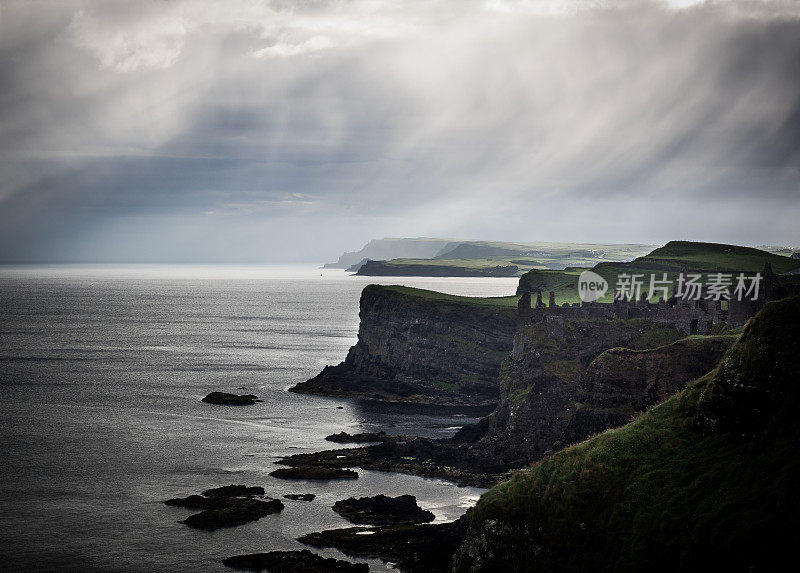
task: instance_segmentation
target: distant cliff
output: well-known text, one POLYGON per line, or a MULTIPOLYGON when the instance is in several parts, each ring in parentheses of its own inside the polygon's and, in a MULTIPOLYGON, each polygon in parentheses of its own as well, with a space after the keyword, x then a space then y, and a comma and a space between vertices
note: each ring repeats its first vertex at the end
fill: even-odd
POLYGON ((511 264, 505 264, 490 266, 464 266, 440 264, 435 264, 427 262, 421 262, 417 264, 408 262, 399 263, 392 261, 384 261, 368 260, 361 265, 356 274, 364 276, 430 276, 453 277, 513 277, 519 275, 519 266, 511 264))
POLYGON ((324 264, 324 268, 340 268, 345 269, 354 265, 365 259, 384 260, 399 258, 430 258, 434 256, 444 247, 451 244, 451 240, 434 238, 385 238, 381 239, 373 239, 359 251, 343 253, 335 263, 324 264))
POLYGON ((511 350, 516 326, 516 305, 513 299, 476 299, 448 295, 404 287, 369 285, 362 292, 360 303, 360 324, 357 344, 351 348, 344 362, 336 366, 327 366, 317 377, 293 387, 290 391, 325 395, 357 397, 380 400, 445 404, 466 404, 483 405, 495 403, 499 395, 498 378, 501 363, 511 350))
MULTIPOLYGON (((468 532, 454 560, 454 572, 463 573, 506 571, 774 571, 794 560, 800 535, 800 498, 797 494, 800 472, 797 444, 800 439, 800 385, 796 384, 800 365, 800 297, 770 303, 748 324, 740 338, 726 353, 718 368, 621 428, 612 430, 547 457, 484 494, 471 515, 468 532)), ((650 370, 649 358, 624 352, 602 358, 588 372, 589 388, 597 388, 598 379, 627 387, 630 372, 621 378, 605 369, 618 361, 650 370)), ((669 369, 669 358, 680 359, 681 351, 665 353, 660 368, 669 369)))

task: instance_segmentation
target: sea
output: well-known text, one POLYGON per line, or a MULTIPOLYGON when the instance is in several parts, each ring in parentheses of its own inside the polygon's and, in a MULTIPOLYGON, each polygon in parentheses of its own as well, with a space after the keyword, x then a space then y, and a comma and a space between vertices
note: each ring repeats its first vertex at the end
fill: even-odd
MULTIPOLYGON (((281 456, 341 447, 323 439, 334 432, 384 431, 434 437, 449 436, 487 411, 390 404, 288 393, 288 388, 317 374, 326 365, 340 362, 357 339, 360 291, 369 283, 400 284, 466 296, 500 296, 514 294, 517 278, 481 278, 360 277, 316 266, 63 265, 0 267, 0 567, 2 571, 168 572, 230 571, 220 561, 235 554, 308 548, 295 540, 305 533, 351 525, 330 509, 335 501, 353 496, 411 494, 441 522, 454 520, 475 503, 483 490, 453 485, 442 480, 359 469, 360 479, 324 482, 282 480, 268 476, 281 456), (284 511, 245 525, 208 532, 195 530, 180 522, 193 511, 164 505, 163 500, 229 484, 261 485, 274 498, 289 493, 315 493, 314 502, 284 500, 284 511), (199 400, 212 391, 256 394, 264 401, 248 407, 210 405, 199 400)), ((364 559, 374 572, 391 569, 393 565, 364 559)), ((346 558, 335 549, 317 551, 328 557, 346 558)))

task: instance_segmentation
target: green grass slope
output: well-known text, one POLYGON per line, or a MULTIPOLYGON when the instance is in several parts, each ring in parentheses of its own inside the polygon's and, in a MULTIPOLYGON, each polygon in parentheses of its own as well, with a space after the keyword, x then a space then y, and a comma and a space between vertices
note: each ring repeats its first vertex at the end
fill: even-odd
POLYGON ((473 297, 454 295, 429 290, 397 285, 390 285, 379 287, 389 291, 399 293, 404 295, 429 301, 436 301, 444 303, 462 304, 488 307, 501 307, 516 308, 518 299, 518 296, 496 297, 473 297))
POLYGON ((680 271, 682 265, 686 265, 689 270, 700 272, 758 272, 763 270, 765 262, 770 262, 775 273, 780 274, 800 266, 800 261, 755 248, 723 244, 682 241, 671 241, 663 247, 656 249, 644 257, 640 257, 631 262, 632 267, 640 266, 646 268, 662 268, 669 271, 680 271))
POLYGON ((797 454, 800 441, 800 296, 768 304, 748 325, 737 343, 727 352, 718 369, 620 429, 607 431, 514 474, 512 479, 485 493, 473 512, 470 529, 455 558, 455 571, 780 571, 793 561, 800 536, 800 459, 797 454))

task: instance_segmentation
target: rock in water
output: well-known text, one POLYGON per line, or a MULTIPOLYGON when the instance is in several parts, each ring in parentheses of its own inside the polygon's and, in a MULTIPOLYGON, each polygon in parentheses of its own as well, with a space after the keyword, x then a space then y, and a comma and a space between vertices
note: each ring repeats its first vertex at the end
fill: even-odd
POLYGON ((257 402, 261 402, 256 395, 249 394, 245 395, 239 395, 221 392, 212 392, 203 398, 201 401, 207 403, 223 405, 252 405, 257 402))
POLYGON ((357 524, 380 525, 416 524, 429 522, 435 519, 434 514, 419 507, 414 496, 410 495, 402 495, 393 498, 380 494, 376 496, 357 498, 353 497, 338 501, 333 506, 333 510, 353 523, 357 524))
POLYGON ((276 551, 235 556, 223 560, 223 564, 229 567, 254 571, 266 570, 275 573, 289 573, 293 572, 314 573, 369 573, 369 566, 364 563, 352 563, 342 560, 322 557, 306 549, 301 551, 276 551))
POLYGON ((263 496, 265 492, 264 488, 259 486, 254 486, 250 487, 245 485, 239 485, 231 484, 231 485, 208 489, 202 493, 203 496, 212 497, 240 497, 263 496))
POLYGON ((315 499, 316 495, 309 493, 303 494, 286 494, 282 497, 297 501, 304 501, 309 502, 315 499))
POLYGON ((211 530, 224 527, 233 527, 257 520, 264 516, 279 512, 284 509, 283 503, 277 499, 268 498, 264 500, 248 498, 224 498, 219 497, 214 499, 224 501, 219 506, 190 516, 183 522, 187 525, 194 528, 211 530))
POLYGON ((331 480, 336 479, 356 479, 359 477, 358 473, 352 470, 348 469, 325 467, 303 466, 296 466, 298 467, 280 468, 268 474, 274 477, 285 479, 331 480))
POLYGON ((384 430, 376 433, 364 433, 350 434, 343 431, 338 433, 329 435, 325 437, 325 440, 337 443, 359 443, 382 442, 388 441, 390 438, 384 430))
POLYGON ((234 527, 283 510, 283 503, 279 500, 263 496, 264 489, 258 486, 232 485, 205 490, 202 495, 191 495, 185 498, 174 498, 164 501, 165 505, 204 510, 199 513, 192 515, 182 522, 193 528, 212 530, 223 527, 234 527))
POLYGON ((193 509, 209 509, 212 507, 216 500, 198 495, 191 495, 184 498, 172 498, 164 501, 163 504, 170 506, 183 507, 193 509))

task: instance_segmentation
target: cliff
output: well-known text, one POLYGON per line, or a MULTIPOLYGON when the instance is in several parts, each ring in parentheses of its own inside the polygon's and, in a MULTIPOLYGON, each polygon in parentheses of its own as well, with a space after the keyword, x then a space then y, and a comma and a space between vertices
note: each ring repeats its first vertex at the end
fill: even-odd
MULTIPOLYGON (((800 460, 795 453, 800 433, 800 385, 796 384, 800 363, 800 297, 769 303, 748 325, 738 341, 728 350, 718 368, 621 428, 611 430, 548 457, 487 492, 473 511, 467 534, 454 559, 454 572, 498 571, 763 571, 776 570, 792 560, 800 534, 800 500, 796 487, 800 480, 800 460)), ((586 373, 587 388, 596 388, 596 377, 618 357, 607 356, 586 373)), ((626 363, 642 362, 628 353, 626 363)))
POLYGON ((519 275, 519 266, 512 264, 486 264, 482 266, 473 265, 469 266, 461 266, 457 264, 441 264, 424 260, 417 263, 405 261, 401 262, 368 260, 358 269, 356 274, 364 276, 426 276, 449 277, 513 277, 519 275))
POLYGON ((316 377, 293 387, 290 391, 335 396, 360 397, 374 400, 452 404, 485 405, 495 403, 499 395, 498 380, 501 362, 512 348, 516 322, 516 301, 512 298, 482 298, 459 297, 404 287, 369 285, 363 289, 360 301, 360 324, 357 344, 351 348, 344 362, 336 366, 328 366, 316 377))
POLYGON ((715 368, 726 351, 738 337, 732 336, 692 336, 658 348, 647 350, 634 350, 627 348, 616 348, 605 351, 596 358, 581 375, 574 414, 565 433, 565 441, 573 443, 606 429, 621 426, 646 409, 665 400, 680 390, 689 382, 702 376, 715 368))
POLYGON ((429 258, 434 256, 451 243, 452 239, 426 238, 385 238, 381 239, 373 239, 358 251, 352 252, 344 252, 335 263, 328 263, 323 266, 327 268, 340 268, 344 269, 352 266, 365 259, 384 260, 398 258, 429 258))
MULTIPOLYGON (((501 398, 496 410, 482 422, 483 435, 471 448, 494 465, 482 469, 493 472, 522 467, 550 453, 605 429, 626 423, 634 414, 667 397, 690 380, 714 367, 731 341, 725 337, 694 337, 676 342, 684 335, 673 328, 641 320, 571 320, 563 323, 557 333, 543 323, 521 328, 516 335, 511 356, 504 364, 500 382, 501 398)), ((464 432, 475 432, 475 428, 467 428, 464 432)))
POLYGON ((299 392, 387 401, 444 404, 496 405, 494 412, 478 424, 461 429, 451 444, 432 445, 421 454, 422 458, 468 471, 493 474, 520 468, 562 448, 611 427, 622 425, 651 405, 665 399, 693 379, 714 368, 734 337, 687 337, 673 326, 640 319, 544 321, 520 328, 514 312, 515 298, 480 298, 460 297, 405 287, 369 285, 362 293, 358 342, 338 366, 327 366, 319 375, 290 389, 299 392))

